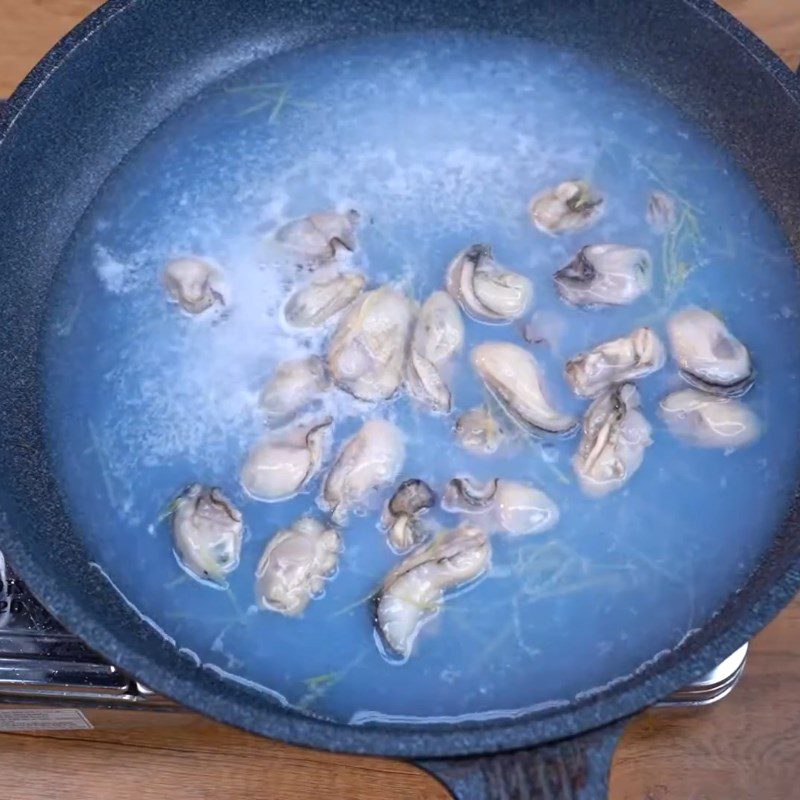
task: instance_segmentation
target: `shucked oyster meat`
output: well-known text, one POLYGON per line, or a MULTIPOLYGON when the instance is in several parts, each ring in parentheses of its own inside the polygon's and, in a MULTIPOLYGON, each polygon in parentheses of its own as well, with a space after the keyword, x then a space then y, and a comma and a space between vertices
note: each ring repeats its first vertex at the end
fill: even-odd
POLYGON ((324 363, 318 356, 313 355, 305 358, 291 360, 278 364, 274 374, 263 387, 259 397, 259 402, 269 421, 284 418, 306 406, 328 389, 329 385, 324 363))
POLYGON ((352 209, 342 213, 331 211, 313 213, 305 217, 290 221, 277 230, 275 237, 277 241, 300 256, 314 262, 332 259, 341 251, 355 251, 357 245, 356 230, 360 214, 352 209))
POLYGON ((496 452, 505 437, 505 433, 502 426, 485 406, 479 406, 467 410, 457 418, 455 426, 455 433, 460 444, 470 452, 479 455, 490 455, 496 452))
POLYGON ((256 599, 260 607, 291 616, 298 616, 305 610, 312 598, 322 591, 326 581, 336 569, 342 544, 339 533, 333 528, 325 525, 313 517, 305 516, 297 520, 288 528, 279 530, 269 542, 258 564, 256 571, 256 599))
POLYGON ((650 425, 638 409, 639 403, 638 392, 632 383, 614 385, 592 402, 583 420, 583 436, 577 452, 573 458, 573 468, 585 493, 594 496, 602 496, 620 488, 629 480, 642 464, 645 448, 652 443, 650 425))
POLYGON ((464 325, 458 308, 453 300, 446 292, 436 291, 431 294, 422 306, 416 319, 411 342, 413 348, 428 360, 435 364, 439 364, 447 360, 462 347, 464 336, 464 325))
POLYGON ((256 499, 274 501, 286 499, 298 493, 307 484, 320 468, 323 456, 325 440, 332 425, 331 417, 307 424, 300 424, 265 437, 252 448, 241 471, 241 484, 256 499))
POLYGON ((459 308, 446 292, 436 291, 426 300, 419 312, 413 330, 406 368, 406 382, 411 395, 434 410, 446 412, 450 410, 452 401, 450 390, 442 373, 447 361, 463 345, 464 327, 459 308))
POLYGON ((394 550, 401 551, 409 549, 424 538, 424 532, 419 518, 436 504, 436 495, 427 483, 419 479, 408 479, 401 484, 387 503, 381 517, 381 525, 387 532, 388 539, 394 550))
POLYGON ((401 468, 406 454, 402 432, 392 423, 382 420, 368 420, 357 433, 344 443, 325 480, 321 500, 337 524, 343 524, 347 519, 350 510, 362 506, 377 489, 394 481, 401 468))
POLYGON ((670 394, 660 402, 660 414, 673 434, 679 438, 695 446, 710 448, 735 449, 751 443, 760 435, 761 425, 755 413, 739 400, 711 395, 696 389, 687 388, 670 394))
POLYGON ((434 411, 448 413, 452 406, 452 395, 449 387, 442 373, 437 366, 422 356, 416 350, 411 349, 408 355, 406 367, 406 382, 409 393, 416 399, 434 411))
POLYGON ((521 316, 530 304, 533 294, 533 288, 529 279, 498 264, 494 259, 491 247, 484 244, 475 244, 458 253, 448 266, 446 283, 448 292, 470 316, 480 321, 499 323, 511 321, 521 316))
POLYGON ((613 384, 634 380, 645 376, 662 368, 666 359, 666 351, 658 336, 648 327, 639 327, 626 336, 601 343, 590 350, 574 357, 565 364, 565 375, 577 395, 584 397, 594 397, 613 384))
POLYGON ((559 295, 568 303, 579 306, 602 305, 622 305, 631 303, 650 290, 652 283, 652 261, 646 250, 617 244, 599 244, 582 248, 571 262, 555 273, 554 278, 559 295))
POLYGON ((216 304, 226 305, 226 289, 223 276, 220 270, 205 260, 195 257, 184 257, 171 260, 166 264, 162 277, 164 286, 171 300, 176 303, 185 311, 193 315, 201 313, 216 304))
POLYGON ((530 215, 535 226, 546 233, 557 234, 585 228, 598 218, 602 210, 603 198, 584 181, 572 180, 565 181, 534 196, 530 202, 530 215))
POLYGON ((665 192, 658 190, 654 190, 649 197, 646 212, 646 219, 649 225, 654 232, 659 234, 663 234, 670 230, 675 226, 677 219, 677 212, 675 199, 670 195, 665 192))
POLYGON ((199 578, 222 584, 225 578, 239 563, 243 529, 242 515, 218 488, 210 487, 195 483, 186 488, 173 504, 172 525, 173 541, 176 553, 184 566, 199 578))
POLYGON ((530 435, 540 436, 552 434, 561 435, 573 432, 578 422, 573 416, 559 412, 550 405, 543 390, 541 373, 538 363, 533 355, 519 346, 504 342, 484 342, 473 349, 471 359, 474 369, 489 391, 514 422, 530 435))
POLYGON ((748 350, 728 329, 722 320, 709 311, 693 306, 676 313, 669 321, 667 325, 672 354, 685 380, 697 388, 716 395, 732 397, 739 396, 747 392, 754 382, 755 374, 748 350))
POLYGON ((331 339, 327 360, 329 371, 336 384, 359 399, 374 401, 388 398, 396 391, 402 381, 407 347, 413 316, 412 304, 405 295, 389 286, 363 293, 352 305, 340 321, 331 339))
POLYGON ((540 533, 550 529, 559 521, 559 510, 553 500, 543 492, 530 484, 506 479, 494 479, 482 484, 467 477, 451 479, 446 488, 442 504, 445 509, 452 512, 470 514, 477 525, 489 531, 499 530, 515 535, 522 535, 540 533))
POLYGON ((290 325, 300 328, 314 328, 323 326, 334 316, 351 304, 365 287, 366 279, 362 274, 354 272, 341 272, 333 275, 315 277, 310 283, 294 292, 287 301, 284 310, 285 319, 290 325))
POLYGON ((414 551, 389 572, 376 596, 375 605, 375 619, 377 630, 387 650, 403 658, 408 658, 421 626, 440 610, 445 590, 454 588, 474 579, 483 573, 489 565, 491 554, 487 534, 471 524, 462 524, 457 528, 443 533, 429 543, 414 551))

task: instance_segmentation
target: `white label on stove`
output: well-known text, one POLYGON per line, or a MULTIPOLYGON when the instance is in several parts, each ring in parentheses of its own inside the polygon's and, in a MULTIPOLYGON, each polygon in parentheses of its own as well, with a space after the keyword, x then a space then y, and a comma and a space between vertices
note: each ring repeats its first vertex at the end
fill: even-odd
POLYGON ((94 727, 80 710, 55 708, 51 709, 34 709, 21 707, 0 709, 0 732, 44 731, 49 730, 71 730, 90 729, 94 727))

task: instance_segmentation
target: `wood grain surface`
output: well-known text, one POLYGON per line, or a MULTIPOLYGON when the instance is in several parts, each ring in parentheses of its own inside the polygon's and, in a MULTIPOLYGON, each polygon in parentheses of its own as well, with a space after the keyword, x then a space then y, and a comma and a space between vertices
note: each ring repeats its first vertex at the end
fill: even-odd
MULTIPOLYGON (((327 754, 270 742, 191 716, 186 724, 155 724, 148 714, 139 727, 43 734, 0 734, 0 792, 10 800, 133 800, 217 800, 305 800, 312 797, 342 800, 444 798, 448 795, 432 778, 405 764, 389 760, 327 754)), ((743 681, 728 699, 707 709, 680 712, 655 711, 642 715, 629 726, 615 755, 611 783, 611 800, 792 800, 800 797, 800 601, 796 601, 755 640, 743 681)), ((42 54, 97 3, 87 0, 0 0, 0 96, 9 93, 42 54)), ((800 59, 800 0, 726 0, 722 3, 795 67, 800 59)))

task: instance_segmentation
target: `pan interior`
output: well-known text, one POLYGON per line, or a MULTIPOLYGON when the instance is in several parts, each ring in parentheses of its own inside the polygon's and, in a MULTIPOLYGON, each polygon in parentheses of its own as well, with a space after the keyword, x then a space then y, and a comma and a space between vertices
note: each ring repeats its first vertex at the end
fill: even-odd
MULTIPOLYGON (((252 64, 203 89, 134 149, 107 180, 79 223, 54 284, 44 350, 48 430, 56 474, 93 564, 165 639, 206 670, 260 689, 291 706, 340 721, 482 719, 564 706, 644 667, 708 621, 757 563, 786 510, 797 475, 800 353, 793 345, 799 334, 797 276, 788 244, 743 174, 724 153, 663 98, 572 53, 513 37, 444 33, 367 38, 303 48, 252 64), (493 567, 483 579, 447 601, 444 612, 421 634, 413 656, 402 666, 384 659, 373 640, 369 596, 396 559, 369 514, 350 520, 338 574, 300 620, 252 610, 254 566, 273 532, 315 507, 319 484, 286 504, 262 504, 246 497, 237 480, 243 456, 264 428, 255 403, 260 385, 281 359, 325 351, 325 337, 287 332, 279 311, 296 278, 293 265, 279 264, 264 239, 286 220, 335 206, 358 208, 363 220, 355 263, 373 286, 392 281, 420 302, 442 285, 445 265, 458 250, 475 242, 490 242, 499 260, 532 279, 534 323, 545 341, 534 346, 556 403, 579 415, 587 405, 572 398, 561 374, 564 358, 646 323, 663 338, 667 316, 692 302, 718 313, 751 350, 759 375, 745 401, 761 419, 764 432, 754 446, 732 453, 692 449, 672 439, 657 417, 658 400, 681 383, 673 364, 640 384, 643 411, 655 430, 642 467, 626 489, 599 501, 582 497, 569 464, 577 440, 528 444, 477 462, 454 443, 451 418, 434 418, 402 397, 368 409, 338 393, 324 402, 337 419, 334 450, 367 416, 391 418, 407 433, 407 457, 400 477, 421 477, 439 489, 453 474, 526 479, 544 488, 562 509, 560 525, 541 537, 493 540, 493 567), (189 580, 173 557, 164 510, 177 489, 194 480, 220 485, 246 515, 247 541, 227 593, 189 580), (651 294, 629 307, 582 311, 562 305, 550 278, 583 244, 618 242, 647 248, 654 255, 655 281, 651 294), (229 315, 214 321, 183 318, 164 298, 160 277, 166 259, 189 252, 209 257, 224 267, 234 295, 229 315), (526 211, 533 192, 577 176, 602 189, 608 207, 596 227, 557 239, 534 231, 526 211), (678 224, 666 237, 644 222, 648 198, 657 189, 678 198, 678 224)), ((470 347, 483 339, 523 342, 519 325, 489 327, 468 321, 466 346, 454 365, 455 415, 484 399, 467 360, 470 347)))

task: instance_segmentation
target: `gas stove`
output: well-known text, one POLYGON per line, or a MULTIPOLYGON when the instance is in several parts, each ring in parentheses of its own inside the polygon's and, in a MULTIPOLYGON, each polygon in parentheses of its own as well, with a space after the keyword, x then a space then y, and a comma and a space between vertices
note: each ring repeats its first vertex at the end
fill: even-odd
MULTIPOLYGON (((190 713, 174 702, 154 692, 96 654, 79 639, 57 623, 14 574, 0 552, 0 732, 134 726, 141 725, 145 718, 141 711, 164 712, 158 715, 159 723, 183 721, 190 713)), ((746 644, 697 682, 680 690, 658 704, 656 708, 704 706, 720 701, 733 690, 744 670, 747 651, 746 644)))

